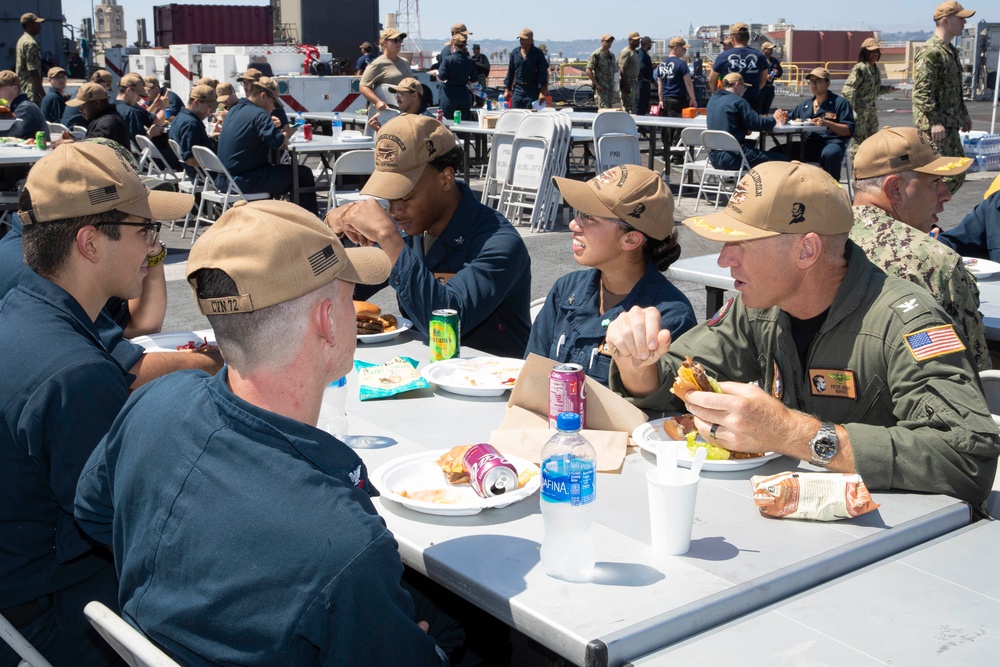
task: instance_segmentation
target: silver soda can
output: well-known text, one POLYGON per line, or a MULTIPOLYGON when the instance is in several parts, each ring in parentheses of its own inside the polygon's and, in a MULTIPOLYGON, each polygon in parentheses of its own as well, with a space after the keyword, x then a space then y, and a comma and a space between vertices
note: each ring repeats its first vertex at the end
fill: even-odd
POLYGON ((586 398, 585 373, 581 364, 563 363, 553 367, 549 379, 549 422, 550 428, 556 429, 556 420, 560 412, 573 412, 579 414, 581 418, 581 429, 586 427, 586 398))
POLYGON ((516 468, 500 454, 498 450, 488 443, 482 443, 471 446, 463 459, 472 486, 478 495, 485 498, 496 496, 515 491, 518 487, 518 474, 516 468))

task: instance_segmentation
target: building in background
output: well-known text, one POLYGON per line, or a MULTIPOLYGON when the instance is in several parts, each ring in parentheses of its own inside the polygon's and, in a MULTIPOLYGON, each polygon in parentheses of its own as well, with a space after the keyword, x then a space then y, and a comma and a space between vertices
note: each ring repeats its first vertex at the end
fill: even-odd
POLYGON ((102 0, 102 3, 94 6, 94 23, 95 47, 98 52, 108 48, 123 47, 128 45, 125 23, 124 8, 118 5, 116 0, 102 0))

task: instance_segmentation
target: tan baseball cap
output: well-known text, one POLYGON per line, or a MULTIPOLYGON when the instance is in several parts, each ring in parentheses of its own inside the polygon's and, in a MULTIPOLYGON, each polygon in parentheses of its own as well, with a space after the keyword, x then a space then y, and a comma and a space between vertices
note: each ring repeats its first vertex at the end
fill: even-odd
POLYGON ((826 172, 816 166, 793 162, 766 162, 751 169, 738 183, 725 210, 710 215, 687 218, 684 223, 691 231, 709 240, 724 242, 737 242, 774 236, 785 233, 800 234, 812 232, 822 235, 833 235, 850 232, 854 221, 852 207, 846 190, 826 172))
POLYGON ((761 51, 769 50, 773 50, 775 47, 774 43, 769 42, 765 42, 760 47, 761 51))
POLYGON ((391 39, 405 39, 407 35, 406 33, 402 33, 394 28, 387 28, 382 31, 380 38, 380 42, 384 42, 391 39))
POLYGON ((369 41, 365 41, 358 47, 365 50, 370 50, 374 48, 374 46, 369 41))
POLYGON ((237 82, 255 82, 263 76, 262 72, 254 68, 248 68, 244 73, 237 78, 237 82))
POLYGON ((421 83, 416 78, 408 77, 402 80, 396 85, 388 87, 389 92, 394 94, 398 92, 411 92, 421 94, 423 94, 423 88, 421 83))
POLYGON ((103 81, 109 84, 113 82, 113 78, 111 73, 106 70, 101 69, 94 72, 93 73, 90 80, 92 82, 98 83, 103 81))
POLYGON ((114 210, 153 220, 172 220, 181 218, 189 212, 194 202, 194 195, 164 191, 150 191, 121 146, 84 141, 63 144, 41 160, 29 171, 25 187, 31 192, 32 210, 19 212, 19 217, 25 225, 98 214, 114 210))
POLYGON ((864 40, 862 44, 862 48, 870 51, 875 50, 881 50, 880 43, 873 36, 864 40))
POLYGON ((0 86, 9 86, 20 85, 20 82, 15 72, 8 70, 2 70, 0 73, 0 86))
POLYGON ((145 86, 148 88, 155 86, 158 87, 160 86, 160 82, 156 76, 149 75, 143 78, 145 86))
POLYGON ((263 76, 254 82, 254 86, 262 88, 272 97, 276 104, 280 105, 281 103, 279 95, 277 82, 269 77, 263 76))
POLYGON ((686 41, 681 37, 678 36, 671 39, 668 44, 669 48, 672 48, 680 46, 685 48, 687 45, 686 41))
POLYGON ((587 215, 620 220, 650 237, 659 240, 665 239, 673 230, 674 201, 671 194, 658 174, 644 167, 632 165, 624 165, 615 167, 585 182, 554 176, 553 181, 567 203, 575 209, 587 215))
POLYGON ((222 82, 217 86, 215 90, 217 102, 227 103, 231 97, 236 95, 235 90, 233 85, 228 82, 222 82))
POLYGON ((611 34, 607 33, 606 33, 601 36, 600 42, 608 41, 612 42, 616 39, 611 34))
POLYGON ((65 69, 58 66, 56 66, 49 69, 47 73, 47 76, 50 80, 55 77, 61 75, 68 76, 68 75, 65 69))
POLYGON ((805 78, 808 80, 814 78, 830 80, 830 74, 828 70, 824 68, 820 67, 816 67, 807 74, 805 78))
POLYGON ((730 72, 723 77, 723 84, 729 86, 735 85, 739 83, 743 83, 744 79, 740 73, 730 72))
POLYGON ((88 102, 98 100, 105 100, 109 99, 107 90, 97 82, 88 82, 80 86, 74 98, 66 102, 67 106, 78 107, 88 102))
POLYGON ((301 297, 337 279, 352 283, 377 284, 387 280, 392 264, 383 250, 371 247, 345 249, 332 230, 314 215, 290 202, 275 200, 260 200, 252 202, 238 202, 217 220, 197 241, 191 249, 187 265, 187 279, 193 290, 200 310, 205 316, 252 312, 301 297), (198 300, 195 273, 202 269, 220 269, 236 283, 238 295, 198 300))
POLYGON ((533 39, 533 31, 528 28, 522 28, 518 35, 518 39, 533 39))
POLYGON ((469 31, 464 23, 455 23, 451 28, 451 34, 454 35, 459 34, 463 34, 467 36, 473 34, 471 31, 469 31))
POLYGON ((642 38, 641 37, 640 33, 636 31, 632 31, 628 36, 629 41, 630 40, 634 40, 642 38))
POLYGON ((968 170, 973 162, 972 158, 960 157, 942 157, 915 127, 885 127, 867 139, 859 146, 854 162, 854 178, 859 180, 908 171, 947 176, 961 174, 968 170))
POLYGON ((749 27, 746 23, 742 22, 738 22, 732 26, 730 33, 734 35, 742 32, 749 32, 749 27))
POLYGON ((208 86, 202 85, 198 85, 193 88, 189 96, 192 99, 208 103, 214 106, 218 101, 216 90, 208 86))
POLYGON ((45 19, 40 18, 35 14, 30 12, 23 14, 20 18, 20 22, 22 26, 25 26, 32 23, 43 23, 45 19))
MULTIPOLYGON (((962 18, 970 18, 975 14, 975 10, 967 10, 959 3, 955 1, 948 1, 940 4, 935 10, 933 17, 934 21, 937 21, 948 16, 956 15, 962 18)), ((22 24, 24 19, 22 18, 22 24)))
POLYGON ((219 81, 213 78, 209 77, 202 77, 197 81, 196 85, 205 85, 214 88, 218 85, 219 81))
POLYGON ((146 97, 146 89, 144 80, 138 74, 132 73, 127 73, 119 81, 119 88, 130 89, 134 91, 142 97, 146 97))
POLYGON ((375 144, 375 171, 362 189, 362 194, 393 200, 401 199, 411 192, 429 162, 448 153, 457 145, 455 135, 436 119, 417 114, 402 114, 383 126, 377 134, 375 144))

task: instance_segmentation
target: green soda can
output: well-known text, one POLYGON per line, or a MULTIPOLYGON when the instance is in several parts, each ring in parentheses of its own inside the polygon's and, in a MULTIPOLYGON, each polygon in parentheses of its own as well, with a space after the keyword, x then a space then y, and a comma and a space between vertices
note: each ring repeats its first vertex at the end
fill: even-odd
POLYGON ((37 131, 35 137, 36 147, 40 150, 45 150, 47 147, 47 133, 43 131, 37 131))
POLYGON ((453 125, 460 125, 462 120, 462 114, 460 110, 456 110, 453 114, 453 125))
POLYGON ((430 361, 434 362, 458 357, 460 353, 460 324, 458 311, 453 309, 441 309, 432 311, 432 315, 429 325, 429 337, 430 361))

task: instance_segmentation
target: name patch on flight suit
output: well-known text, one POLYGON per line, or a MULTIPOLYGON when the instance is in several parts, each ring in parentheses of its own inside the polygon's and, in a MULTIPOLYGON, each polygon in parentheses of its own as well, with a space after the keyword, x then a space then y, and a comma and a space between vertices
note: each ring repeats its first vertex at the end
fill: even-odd
POLYGON ((810 384, 810 391, 812 396, 846 398, 852 400, 857 400, 857 396, 854 371, 842 369, 809 368, 808 373, 810 384))
POLYGON ((834 112, 827 112, 824 114, 824 118, 828 120, 835 121, 837 120, 837 114, 834 112))

